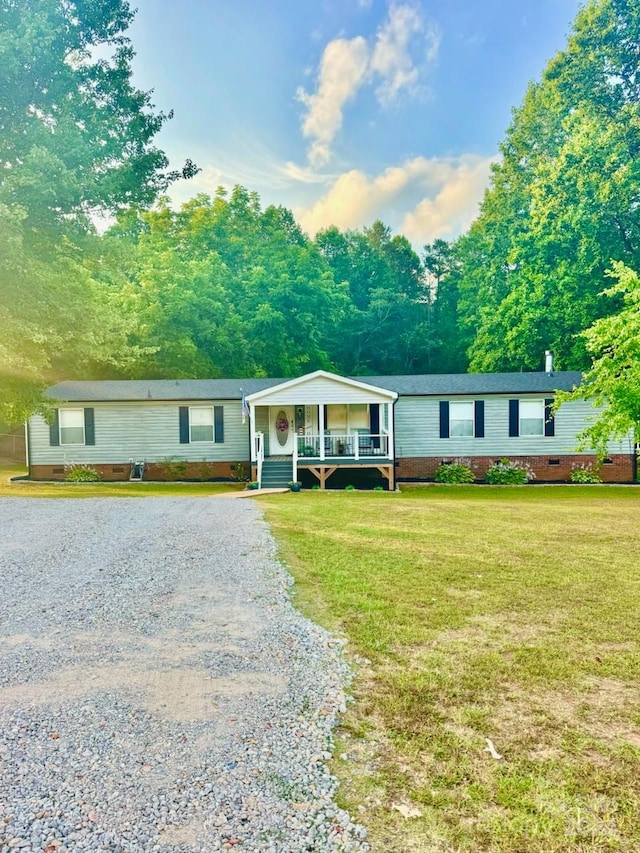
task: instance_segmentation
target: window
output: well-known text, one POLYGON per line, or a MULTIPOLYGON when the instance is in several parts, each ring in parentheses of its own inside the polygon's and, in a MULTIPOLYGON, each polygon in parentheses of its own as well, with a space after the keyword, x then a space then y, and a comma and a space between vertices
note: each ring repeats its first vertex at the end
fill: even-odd
POLYGON ((178 410, 179 418, 179 440, 181 444, 188 444, 192 442, 207 442, 224 443, 224 406, 180 406, 178 410))
POLYGON ((523 436, 540 436, 544 435, 545 411, 545 405, 544 400, 521 400, 519 407, 519 434, 523 436))
POLYGON ((484 400, 466 401, 454 401, 440 400, 439 405, 439 432, 440 438, 465 438, 469 437, 484 438, 485 431, 484 424, 484 400))
POLYGON ((85 445, 85 418, 84 409, 59 409, 59 439, 61 445, 85 445))
POLYGON ((190 437, 190 442, 213 442, 214 438, 214 412, 213 407, 193 407, 189 409, 190 437))
POLYGON ((450 437, 470 436, 474 436, 474 403, 471 401, 467 402, 450 402, 450 437))
POLYGON ((555 420, 553 412, 553 398, 546 398, 542 400, 521 400, 515 399, 509 400, 509 437, 528 436, 538 436, 553 437, 555 433, 555 420))

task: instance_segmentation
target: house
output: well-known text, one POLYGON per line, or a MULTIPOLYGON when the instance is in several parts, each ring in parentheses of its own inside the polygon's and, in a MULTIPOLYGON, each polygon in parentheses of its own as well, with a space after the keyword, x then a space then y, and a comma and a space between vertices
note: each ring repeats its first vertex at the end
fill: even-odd
MULTIPOLYGON (((48 397, 58 403, 52 423, 35 414, 27 424, 27 448, 30 476, 34 479, 64 479, 68 465, 87 464, 99 470, 104 480, 120 480, 144 474, 144 479, 167 479, 179 464, 182 477, 230 479, 240 470, 263 485, 283 485, 294 479, 328 488, 349 482, 380 483, 392 489, 398 481, 432 480, 439 464, 462 458, 481 479, 489 466, 503 456, 528 466, 540 481, 567 481, 573 466, 594 462, 593 454, 576 452, 576 438, 595 411, 584 401, 566 402, 554 417, 551 408, 556 390, 570 390, 581 382, 580 372, 556 372, 395 376, 348 378, 319 370, 294 379, 138 380, 62 382, 48 390, 48 397)), ((611 444, 600 475, 607 482, 631 482, 635 475, 635 457, 632 437, 611 444)))

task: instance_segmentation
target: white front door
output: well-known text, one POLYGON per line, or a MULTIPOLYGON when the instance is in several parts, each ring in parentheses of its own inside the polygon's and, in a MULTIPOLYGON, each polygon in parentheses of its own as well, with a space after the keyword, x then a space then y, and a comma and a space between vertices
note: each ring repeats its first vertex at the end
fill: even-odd
POLYGON ((271 456, 282 455, 293 455, 295 437, 294 408, 291 406, 272 406, 270 409, 270 444, 269 451, 271 456))

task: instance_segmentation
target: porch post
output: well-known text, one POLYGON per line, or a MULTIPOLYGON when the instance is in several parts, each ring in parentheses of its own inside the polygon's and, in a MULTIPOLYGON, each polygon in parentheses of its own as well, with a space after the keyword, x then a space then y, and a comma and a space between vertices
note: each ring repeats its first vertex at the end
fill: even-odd
POLYGON ((318 421, 319 425, 320 447, 320 459, 323 460, 325 459, 325 413, 325 409, 323 404, 318 404, 318 421))
POLYGON ((249 419, 250 441, 250 454, 251 462, 256 462, 255 443, 256 439, 255 432, 255 407, 253 403, 249 403, 249 419))

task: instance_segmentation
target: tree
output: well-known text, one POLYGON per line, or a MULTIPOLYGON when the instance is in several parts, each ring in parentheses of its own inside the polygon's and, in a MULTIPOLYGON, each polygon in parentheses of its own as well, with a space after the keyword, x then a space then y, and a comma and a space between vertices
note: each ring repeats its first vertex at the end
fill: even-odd
POLYGON ((582 384, 571 392, 557 393, 556 408, 568 400, 586 399, 602 410, 580 436, 581 448, 589 446, 595 449, 600 457, 606 456, 608 442, 611 438, 622 440, 632 431, 636 448, 640 442, 640 278, 636 272, 619 262, 614 262, 608 275, 616 279, 616 283, 603 292, 606 297, 623 300, 623 307, 617 313, 597 320, 582 334, 593 364, 584 376, 582 384))
POLYGON ((391 235, 390 229, 378 220, 369 228, 341 233, 334 226, 316 235, 316 245, 333 272, 334 279, 347 287, 350 302, 334 335, 335 343, 331 351, 338 370, 349 374, 416 373, 428 369, 432 340, 429 318, 429 294, 421 261, 405 237, 391 235))
POLYGON ((540 82, 532 84, 501 145, 503 161, 494 167, 491 184, 477 220, 456 247, 461 266, 459 314, 463 334, 471 332, 470 365, 473 370, 539 369, 545 348, 552 348, 562 368, 584 368, 589 361, 580 331, 616 308, 615 301, 601 296, 611 259, 621 260, 636 269, 640 263, 640 229, 637 218, 640 180, 640 87, 637 81, 637 45, 640 38, 640 16, 629 0, 592 0, 578 15, 566 48, 549 63, 540 82))
POLYGON ((133 375, 172 376, 294 376, 305 370, 334 367, 329 351, 347 303, 345 288, 335 283, 329 267, 315 245, 303 234, 289 210, 272 206, 263 211, 257 195, 237 186, 229 196, 221 189, 214 198, 199 195, 174 212, 164 200, 153 210, 135 215, 129 211, 107 235, 106 242, 112 244, 111 254, 117 261, 128 313, 137 316, 140 321, 129 340, 146 353, 132 369, 133 375))
POLYGON ((457 259, 458 246, 441 239, 437 239, 432 243, 424 246, 423 264, 426 272, 430 291, 431 313, 431 324, 434 343, 430 363, 430 372, 441 373, 465 372, 468 365, 466 350, 470 342, 465 334, 460 321, 459 302, 460 265, 457 259))
MULTIPOLYGON (((169 116, 153 112, 150 96, 131 86, 132 48, 124 34, 133 16, 126 0, 0 0, 0 194, 0 222, 5 250, 0 256, 0 300, 4 330, 0 366, 0 404, 5 419, 23 416, 39 399, 39 390, 56 376, 62 364, 90 369, 92 363, 113 359, 120 345, 105 333, 121 329, 120 319, 110 315, 109 298, 98 292, 91 272, 98 254, 91 213, 117 211, 135 203, 146 205, 179 174, 168 170, 165 154, 153 146, 153 138, 169 116), (111 58, 95 59, 104 53, 111 58)), ((191 176, 196 169, 188 162, 181 174, 191 176)))

